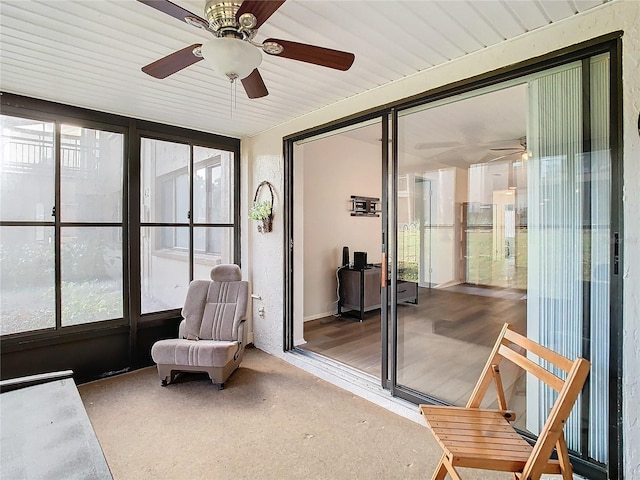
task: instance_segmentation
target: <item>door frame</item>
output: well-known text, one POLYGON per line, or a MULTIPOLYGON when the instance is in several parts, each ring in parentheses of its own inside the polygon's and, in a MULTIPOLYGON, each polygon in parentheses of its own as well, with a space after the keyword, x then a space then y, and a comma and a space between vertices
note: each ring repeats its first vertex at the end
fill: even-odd
MULTIPOLYGON (((386 109, 381 111, 373 110, 362 115, 356 115, 327 124, 318 128, 306 130, 285 138, 283 143, 284 169, 284 227, 285 232, 284 251, 284 313, 283 336, 283 351, 302 350, 295 348, 294 315, 295 284, 294 279, 294 223, 295 219, 294 210, 294 152, 296 143, 310 138, 375 120, 380 122, 381 128, 380 154, 381 170, 381 196, 379 205, 380 211, 382 236, 381 240, 382 272, 381 278, 386 282, 389 277, 387 257, 388 253, 389 184, 389 148, 385 148, 389 143, 389 116, 386 109)), ((389 357, 388 349, 384 348, 382 354, 380 384, 385 389, 389 389, 388 373, 389 357)), ((381 307, 381 321, 382 345, 388 345, 388 329, 382 326, 389 324, 389 310, 381 307)), ((389 304, 388 288, 382 288, 381 293, 381 306, 389 304)))
MULTIPOLYGON (((622 310, 623 292, 623 214, 622 193, 623 182, 622 133, 622 50, 621 39, 623 32, 617 31, 516 64, 453 83, 293 134, 283 138, 284 174, 284 294, 283 351, 294 350, 293 285, 293 181, 294 143, 309 137, 326 133, 378 117, 383 119, 383 146, 382 157, 388 159, 387 165, 391 164, 391 178, 397 179, 398 142, 397 137, 398 111, 426 104, 514 79, 603 53, 610 54, 610 125, 611 175, 611 231, 610 254, 612 269, 610 277, 610 369, 608 426, 609 430, 608 465, 599 465, 582 458, 571 456, 577 473, 596 479, 617 478, 623 472, 622 403, 623 314, 622 310), (390 130, 392 148, 390 157, 387 147, 390 130)), ((416 403, 442 404, 440 401, 396 384, 397 332, 397 314, 395 289, 397 276, 397 211, 389 212, 389 196, 397 196, 397 180, 383 188, 382 198, 384 247, 396 260, 391 263, 390 284, 384 301, 389 301, 387 329, 382 324, 382 386, 390 391, 391 395, 416 403), (393 363, 388 369, 390 359, 393 363)))

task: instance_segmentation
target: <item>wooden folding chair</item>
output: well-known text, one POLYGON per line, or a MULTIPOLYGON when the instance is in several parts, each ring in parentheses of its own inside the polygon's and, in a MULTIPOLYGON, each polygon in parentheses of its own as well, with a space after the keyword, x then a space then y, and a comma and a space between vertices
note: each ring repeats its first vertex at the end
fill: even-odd
POLYGON ((443 455, 431 480, 443 480, 447 473, 455 480, 461 479, 456 467, 512 472, 516 480, 537 480, 543 474, 561 474, 564 480, 572 479, 572 469, 569 459, 563 429, 568 417, 589 373, 590 363, 579 357, 572 361, 515 332, 509 324, 505 324, 466 406, 458 407, 423 405, 419 407, 430 429, 443 450, 443 455), (508 423, 515 420, 515 414, 507 408, 499 367, 502 360, 510 361, 535 376, 558 392, 558 396, 533 447, 508 423), (480 405, 491 383, 495 383, 499 410, 481 409, 480 405), (543 359, 566 373, 567 377, 563 380, 528 358, 524 350, 543 359), (555 447, 558 459, 550 459, 555 447))

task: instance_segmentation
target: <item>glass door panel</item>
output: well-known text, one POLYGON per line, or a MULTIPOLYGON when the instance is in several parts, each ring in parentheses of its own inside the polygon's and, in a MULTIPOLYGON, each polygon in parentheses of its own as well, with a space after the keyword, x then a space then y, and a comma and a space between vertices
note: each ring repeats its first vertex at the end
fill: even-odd
POLYGON ((386 198, 383 162, 383 145, 387 145, 381 119, 377 118, 303 140, 295 145, 293 171, 295 182, 293 192, 293 237, 295 270, 293 295, 294 343, 298 348, 328 357, 379 379, 385 372, 381 345, 386 335, 381 326, 386 327, 386 290, 382 285, 386 278, 386 258, 383 251, 383 215, 381 203, 386 198), (358 197, 365 203, 358 205, 358 197))
POLYGON ((398 119, 398 185, 409 185, 406 193, 398 186, 397 210, 398 266, 396 282, 399 288, 406 276, 406 263, 415 262, 418 275, 416 302, 403 301, 398 295, 396 376, 398 387, 453 404, 464 404, 473 388, 505 317, 524 328, 526 305, 524 293, 503 292, 516 267, 516 180, 513 174, 513 163, 522 159, 519 139, 526 136, 526 85, 518 85, 510 88, 402 112, 398 119), (420 249, 411 250, 410 235, 415 228, 420 249))
MULTIPOLYGON (((570 450, 605 464, 607 460, 609 319, 611 157, 609 147, 609 114, 608 58, 607 54, 532 75, 517 81, 401 112, 398 117, 398 188, 394 206, 397 216, 397 259, 395 284, 400 285, 417 262, 418 294, 416 305, 396 299, 396 347, 394 393, 461 405, 465 405, 503 322, 508 321, 521 333, 570 358, 581 356, 592 360, 591 379, 570 418, 565 432, 570 450), (426 184, 431 194, 426 202, 426 184)), ((538 434, 556 393, 514 371, 502 371, 509 407, 517 412, 517 427, 538 434)), ((484 406, 496 406, 495 397, 490 391, 484 406)))

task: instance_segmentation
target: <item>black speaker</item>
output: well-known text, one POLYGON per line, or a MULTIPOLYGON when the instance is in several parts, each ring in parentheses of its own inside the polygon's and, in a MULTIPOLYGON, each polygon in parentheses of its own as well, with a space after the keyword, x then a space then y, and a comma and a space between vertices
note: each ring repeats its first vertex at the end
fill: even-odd
POLYGON ((349 262, 350 255, 349 254, 349 250, 348 246, 344 246, 343 248, 342 255, 342 266, 348 266, 349 262))
POLYGON ((356 270, 362 270, 366 268, 367 262, 367 253, 365 252, 354 252, 354 263, 353 268, 356 270))

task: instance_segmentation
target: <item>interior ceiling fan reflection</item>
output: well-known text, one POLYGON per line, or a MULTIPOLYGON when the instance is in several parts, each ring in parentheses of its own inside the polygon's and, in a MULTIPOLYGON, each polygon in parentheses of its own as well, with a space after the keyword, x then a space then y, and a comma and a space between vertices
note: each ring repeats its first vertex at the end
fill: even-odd
POLYGON ((517 147, 510 147, 492 148, 489 150, 498 152, 502 151, 509 152, 489 160, 487 162, 493 162, 501 159, 508 158, 515 155, 524 156, 528 156, 527 148, 527 144, 526 137, 520 137, 518 140, 521 146, 517 147))
POLYGON ((158 60, 141 68, 143 72, 156 78, 163 79, 203 59, 210 63, 217 75, 225 77, 231 81, 240 80, 249 98, 259 98, 268 95, 268 91, 257 68, 262 60, 262 52, 275 56, 291 59, 344 71, 349 70, 355 59, 354 54, 336 50, 279 39, 269 38, 260 43, 253 41, 260 26, 283 4, 285 0, 245 0, 241 2, 221 2, 217 0, 207 0, 204 11, 206 20, 167 0, 138 0, 138 1, 188 24, 211 33, 215 37, 204 43, 191 45, 158 60))
POLYGON ((421 142, 414 145, 414 149, 418 150, 435 149, 450 148, 464 145, 459 141, 434 141, 432 142, 421 142))

